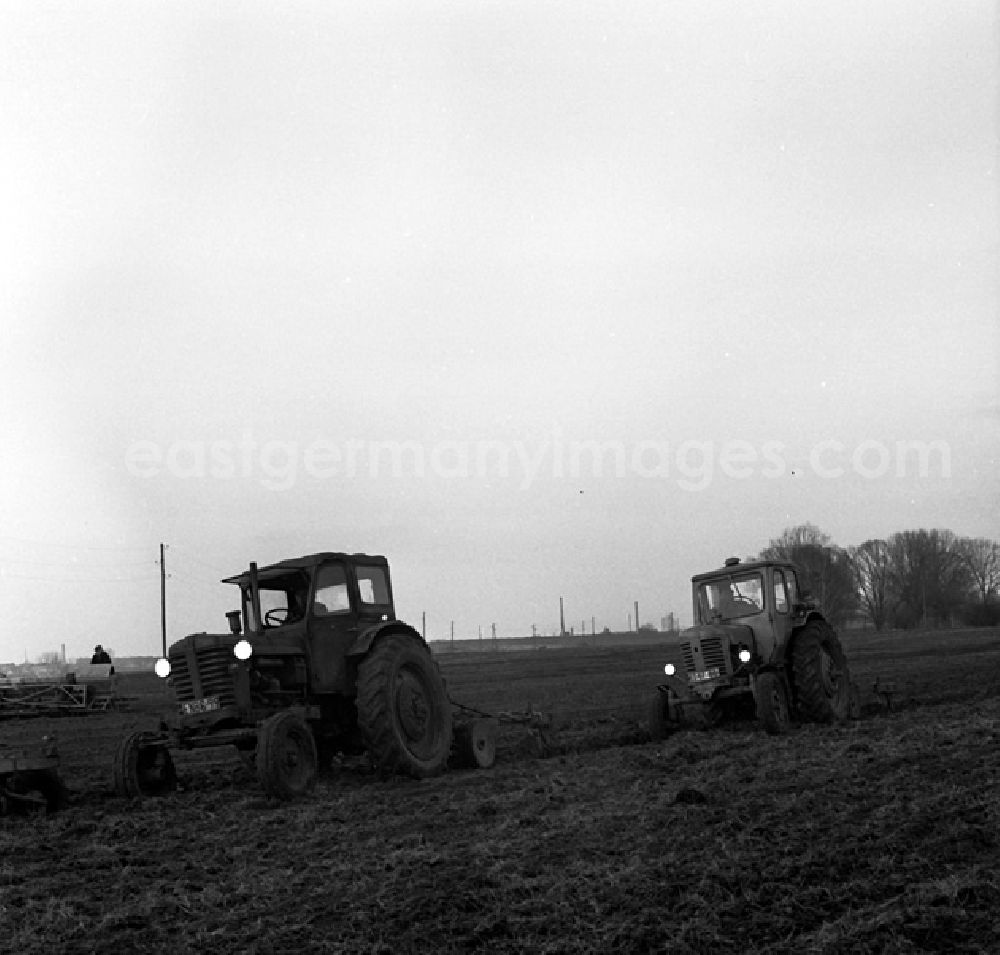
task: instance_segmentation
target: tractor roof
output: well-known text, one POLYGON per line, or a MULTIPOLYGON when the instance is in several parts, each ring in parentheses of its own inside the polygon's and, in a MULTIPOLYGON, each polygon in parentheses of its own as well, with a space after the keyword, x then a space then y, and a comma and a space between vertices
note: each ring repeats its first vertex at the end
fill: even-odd
MULTIPOLYGON (((278 577, 290 571, 308 570, 328 561, 338 559, 355 563, 375 563, 387 566, 388 562, 384 556, 359 553, 350 554, 342 552, 321 552, 300 557, 287 559, 273 564, 258 568, 258 578, 271 578, 278 577)), ((248 570, 236 575, 223 579, 222 583, 230 583, 244 586, 249 583, 250 574, 248 570)))
POLYGON ((789 561, 776 559, 768 560, 760 560, 745 562, 730 558, 725 565, 717 569, 692 576, 692 582, 696 583, 708 579, 712 579, 737 573, 744 573, 763 569, 770 566, 776 566, 796 570, 795 564, 789 561))

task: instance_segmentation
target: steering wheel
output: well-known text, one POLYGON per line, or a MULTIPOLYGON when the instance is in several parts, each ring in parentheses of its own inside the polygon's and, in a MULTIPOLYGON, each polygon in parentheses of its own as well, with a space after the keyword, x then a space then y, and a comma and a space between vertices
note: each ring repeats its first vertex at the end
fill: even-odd
POLYGON ((287 622, 288 612, 288 608, 275 608, 266 612, 264 616, 264 622, 265 626, 277 627, 287 622), (276 615, 281 615, 279 620, 276 615), (273 617, 276 619, 271 619, 273 617))

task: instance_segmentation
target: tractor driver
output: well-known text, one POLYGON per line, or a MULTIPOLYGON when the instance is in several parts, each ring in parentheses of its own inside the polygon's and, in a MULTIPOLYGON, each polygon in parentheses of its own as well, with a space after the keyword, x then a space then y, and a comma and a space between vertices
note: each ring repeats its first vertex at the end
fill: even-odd
POLYGON ((716 586, 717 593, 716 598, 716 605, 715 609, 720 613, 723 618, 729 618, 740 615, 737 604, 732 592, 731 586, 728 581, 721 581, 716 586))

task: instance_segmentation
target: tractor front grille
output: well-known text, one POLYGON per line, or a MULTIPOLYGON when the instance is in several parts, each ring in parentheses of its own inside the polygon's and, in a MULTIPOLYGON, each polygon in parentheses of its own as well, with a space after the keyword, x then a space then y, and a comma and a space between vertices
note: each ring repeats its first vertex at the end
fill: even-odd
POLYGON ((686 671, 690 673, 704 671, 718 666, 721 674, 730 672, 727 657, 728 642, 717 636, 707 636, 695 642, 686 641, 681 644, 681 651, 686 671))
POLYGON ((194 700, 210 696, 219 696, 222 706, 235 704, 232 674, 229 669, 234 660, 232 651, 227 647, 202 647, 193 651, 189 648, 171 654, 169 660, 171 667, 171 682, 178 702, 194 700), (194 660, 194 669, 189 664, 189 660, 194 660))

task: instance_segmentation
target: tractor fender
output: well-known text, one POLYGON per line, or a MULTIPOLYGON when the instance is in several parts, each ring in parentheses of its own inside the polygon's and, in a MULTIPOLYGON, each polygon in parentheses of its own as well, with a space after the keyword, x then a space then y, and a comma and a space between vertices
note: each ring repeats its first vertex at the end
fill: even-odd
POLYGON ((361 657, 368 653, 375 641, 381 636, 387 634, 404 634, 414 637, 426 646, 426 642, 420 634, 411 626, 401 621, 393 620, 381 622, 360 632, 345 654, 349 658, 361 657))

